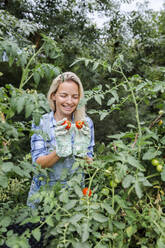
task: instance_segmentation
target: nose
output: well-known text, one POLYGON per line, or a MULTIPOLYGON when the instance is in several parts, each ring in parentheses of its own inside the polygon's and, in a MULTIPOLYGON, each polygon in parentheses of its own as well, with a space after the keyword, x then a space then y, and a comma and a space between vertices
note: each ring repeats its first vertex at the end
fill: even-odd
POLYGON ((72 96, 69 96, 68 94, 67 99, 67 103, 72 103, 72 96))

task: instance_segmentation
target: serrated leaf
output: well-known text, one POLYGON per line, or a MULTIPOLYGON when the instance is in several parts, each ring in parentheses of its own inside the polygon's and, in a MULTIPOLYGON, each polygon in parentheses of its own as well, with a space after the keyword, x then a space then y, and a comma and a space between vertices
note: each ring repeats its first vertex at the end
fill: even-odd
POLYGON ((36 84, 38 85, 38 84, 40 80, 40 75, 36 70, 33 74, 33 77, 36 84))
POLYGON ((8 216, 3 216, 2 218, 1 216, 0 226, 5 227, 9 226, 11 222, 11 218, 8 216))
POLYGON ((143 195, 140 183, 137 181, 136 181, 134 185, 136 193, 139 199, 141 199, 141 198, 143 195))
POLYGON ((46 222, 49 226, 54 227, 54 222, 52 217, 50 216, 46 219, 45 223, 46 222))
POLYGON ((17 112, 18 114, 21 113, 22 109, 23 110, 25 103, 26 98, 25 97, 23 94, 20 98, 19 96, 19 100, 18 98, 17 103, 16 109, 17 107, 17 112))
POLYGON ((109 99, 107 103, 107 107, 108 106, 112 105, 115 101, 115 98, 113 97, 109 99))
POLYGON ((92 70, 95 71, 99 65, 98 61, 97 63, 96 61, 93 65, 93 66, 92 70))
POLYGON ((68 201, 68 195, 67 191, 64 191, 60 194, 59 199, 60 201, 64 203, 67 203, 68 201))
POLYGON ((99 105, 103 104, 102 103, 101 96, 99 95, 94 95, 94 98, 99 105))
POLYGON ((0 175, 0 186, 3 186, 1 187, 6 188, 8 185, 8 177, 3 174, 4 175, 0 175))
POLYGON ((157 156, 157 151, 153 148, 149 149, 143 156, 143 160, 150 160, 157 156))
POLYGON ((27 102, 25 106, 25 118, 31 117, 29 116, 33 114, 32 113, 35 107, 33 103, 31 103, 27 102))
POLYGON ((75 185, 74 190, 78 197, 81 198, 83 197, 82 189, 79 187, 81 186, 75 185))
POLYGON ((71 224, 75 224, 79 221, 84 217, 85 217, 85 215, 80 213, 78 213, 76 214, 69 219, 68 222, 73 223, 71 224))
POLYGON ((130 226, 126 228, 126 232, 128 237, 130 238, 136 231, 137 229, 135 225, 134 226, 130 226))
POLYGON ((103 120, 108 114, 108 112, 103 112, 103 110, 100 114, 99 112, 100 118, 100 120, 103 120))
POLYGON ((117 221, 113 221, 113 223, 117 228, 122 230, 123 229, 125 228, 125 223, 117 221))
POLYGON ((106 210, 109 214, 114 215, 115 213, 114 209, 107 203, 101 203, 101 207, 106 210))
POLYGON ((87 222, 83 223, 81 226, 82 232, 80 233, 82 233, 81 237, 82 241, 83 242, 87 241, 89 237, 89 223, 87 222))
POLYGON ((108 219, 108 218, 103 215, 104 214, 97 213, 93 213, 93 219, 97 221, 98 222, 103 223, 109 220, 108 219))
POLYGON ((66 205, 65 203, 64 208, 68 210, 72 209, 74 206, 75 208, 75 206, 77 202, 77 200, 70 200, 66 205))
POLYGON ((131 175, 127 175, 124 179, 122 183, 123 187, 125 188, 129 188, 132 183, 133 183, 134 179, 135 178, 131 175))
POLYGON ((119 101, 119 97, 116 91, 117 90, 112 90, 111 93, 116 101, 118 102, 119 101))
POLYGON ((163 166, 163 171, 161 173, 161 177, 162 181, 164 181, 165 183, 165 166, 163 166))
POLYGON ((139 170, 144 171, 145 170, 139 162, 139 161, 134 158, 133 156, 127 155, 126 157, 126 161, 132 166, 139 169, 139 170))
POLYGON ((2 171, 6 173, 11 171, 12 169, 13 171, 13 163, 11 162, 7 162, 3 163, 1 167, 2 171))
POLYGON ((39 228, 35 228, 37 229, 32 230, 32 234, 37 241, 39 241, 41 237, 41 232, 39 228))

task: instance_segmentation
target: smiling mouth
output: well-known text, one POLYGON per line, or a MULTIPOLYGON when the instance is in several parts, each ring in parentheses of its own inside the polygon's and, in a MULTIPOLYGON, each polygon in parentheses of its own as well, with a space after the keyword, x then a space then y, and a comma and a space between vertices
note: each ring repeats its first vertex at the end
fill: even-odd
POLYGON ((67 107, 63 106, 63 107, 66 111, 70 111, 74 108, 72 107, 67 107))

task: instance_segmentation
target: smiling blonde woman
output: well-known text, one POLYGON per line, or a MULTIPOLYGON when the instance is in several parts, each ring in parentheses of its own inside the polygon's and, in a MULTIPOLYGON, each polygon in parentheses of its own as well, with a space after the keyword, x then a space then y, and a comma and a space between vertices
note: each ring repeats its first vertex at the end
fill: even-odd
POLYGON ((45 179, 42 175, 35 175, 33 178, 28 196, 27 204, 34 209, 39 204, 39 200, 31 200, 31 196, 40 190, 41 186, 45 186, 47 181, 49 181, 49 186, 53 186, 56 182, 60 182, 64 186, 70 177, 75 172, 72 167, 76 157, 81 157, 89 159, 92 159, 93 155, 94 139, 94 128, 92 120, 85 114, 85 107, 81 103, 84 98, 84 92, 82 84, 78 76, 72 72, 65 72, 54 79, 51 85, 47 96, 51 111, 51 112, 42 116, 39 126, 32 124, 32 129, 34 133, 31 138, 31 151, 33 163, 37 163, 43 168, 53 168, 49 174, 49 180, 45 179), (61 179, 62 171, 67 169, 67 178, 64 180, 61 179), (82 121, 82 128, 77 128, 76 121, 82 121), (39 133, 46 133, 48 138, 46 139, 39 133), (66 121, 70 122, 69 128, 66 128, 67 124, 66 121), (40 180, 41 176, 43 180, 40 180))

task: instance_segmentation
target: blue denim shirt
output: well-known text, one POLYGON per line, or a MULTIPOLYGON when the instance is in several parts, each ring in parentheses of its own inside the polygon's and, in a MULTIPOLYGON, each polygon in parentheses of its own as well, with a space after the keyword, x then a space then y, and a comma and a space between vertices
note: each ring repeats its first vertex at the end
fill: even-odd
MULTIPOLYGON (((33 122, 32 127, 32 131, 33 129, 34 133, 31 138, 31 148, 32 162, 35 163, 38 157, 42 156, 47 155, 56 148, 55 131, 54 131, 56 123, 56 121, 54 117, 54 113, 52 110, 51 112, 46 114, 42 116, 39 126, 36 126, 33 122)), ((51 171, 49 174, 49 184, 52 185, 56 183, 54 182, 60 181, 61 176, 63 171, 63 169, 67 169, 69 175, 73 173, 72 166, 75 160, 74 156, 70 156, 65 158, 61 158, 51 167, 51 171)), ((88 148, 87 156, 92 158, 93 154, 93 148, 95 143, 94 140, 94 126, 92 121, 87 115, 86 120, 90 128, 91 132, 91 138, 90 145, 88 148)), ((36 192, 38 191, 41 186, 42 185, 46 184, 46 181, 42 180, 44 181, 39 180, 40 175, 36 175, 38 176, 34 176, 32 182, 28 198, 36 192)), ((72 136, 72 146, 74 142, 74 136, 72 136)), ((62 182, 61 180, 61 183, 65 183, 64 181, 62 182)))

